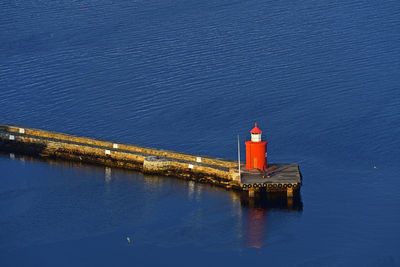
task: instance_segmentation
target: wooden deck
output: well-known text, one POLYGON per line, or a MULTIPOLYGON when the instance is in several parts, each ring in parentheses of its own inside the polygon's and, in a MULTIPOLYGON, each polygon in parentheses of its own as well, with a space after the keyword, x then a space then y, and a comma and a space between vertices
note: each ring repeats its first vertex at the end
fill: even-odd
POLYGON ((284 163, 280 164, 271 164, 268 169, 273 171, 259 172, 261 171, 242 171, 242 178, 241 180, 242 184, 273 183, 300 183, 301 179, 299 171, 298 164, 294 163, 284 163))
POLYGON ((299 169, 298 164, 294 163, 283 163, 281 164, 270 164, 267 171, 263 172, 257 170, 247 171, 249 170, 244 170, 241 175, 241 185, 243 190, 254 191, 260 191, 262 190, 270 192, 277 191, 291 191, 299 189, 301 185, 301 175, 299 169))

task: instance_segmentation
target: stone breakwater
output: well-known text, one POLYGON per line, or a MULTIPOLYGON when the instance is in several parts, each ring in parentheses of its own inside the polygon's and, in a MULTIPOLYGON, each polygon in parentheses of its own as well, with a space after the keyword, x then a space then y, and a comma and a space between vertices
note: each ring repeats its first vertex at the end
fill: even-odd
POLYGON ((0 125, 0 151, 4 153, 14 153, 46 158, 60 159, 99 164, 106 166, 130 169, 146 173, 177 177, 204 183, 209 183, 228 188, 249 191, 249 195, 259 191, 284 191, 291 195, 300 189, 301 183, 301 177, 297 164, 272 164, 270 170, 264 173, 253 171, 244 171, 239 178, 238 163, 232 160, 195 155, 112 142, 29 128, 6 125, 0 125))

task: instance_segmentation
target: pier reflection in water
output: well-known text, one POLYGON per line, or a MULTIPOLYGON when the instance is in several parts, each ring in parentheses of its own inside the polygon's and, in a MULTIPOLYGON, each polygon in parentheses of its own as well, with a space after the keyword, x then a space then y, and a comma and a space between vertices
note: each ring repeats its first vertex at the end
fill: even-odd
MULTIPOLYGON (((52 194, 57 194, 58 190, 72 192, 53 205, 58 210, 61 206, 66 214, 79 214, 81 209, 87 209, 88 213, 78 219, 85 225, 90 221, 94 221, 106 232, 121 231, 124 235, 128 233, 137 240, 149 244, 156 244, 162 247, 178 246, 192 244, 215 244, 212 249, 229 248, 235 250, 241 250, 245 248, 255 248, 259 249, 268 246, 268 237, 276 235, 276 230, 281 225, 273 225, 268 220, 270 215, 278 211, 301 214, 303 205, 299 194, 292 198, 287 198, 285 194, 261 194, 253 198, 249 198, 246 192, 233 191, 207 184, 200 184, 170 177, 142 175, 136 172, 120 169, 56 160, 45 160, 51 167, 53 175, 48 175, 50 180, 41 181, 50 189, 52 194), (71 210, 69 203, 81 203, 73 206, 78 210, 71 210), (56 187, 52 189, 52 182, 56 187), (175 210, 174 205, 180 209, 175 210), (59 178, 60 183, 56 182, 59 178)), ((3 154, 3 158, 9 158, 20 161, 19 168, 28 170, 44 160, 27 156, 3 154)), ((61 216, 56 223, 57 227, 71 228, 67 223, 72 219, 61 216)), ((89 228, 78 230, 73 228, 77 239, 81 235, 85 236, 94 229, 89 228)), ((67 238, 55 228, 55 236, 60 240, 67 238)), ((46 217, 51 216, 51 210, 46 210, 43 220, 55 220, 46 217)), ((46 206, 51 200, 40 198, 40 205, 46 206)), ((274 224, 284 223, 286 216, 278 216, 281 221, 277 222, 272 220, 274 224)), ((39 195, 47 196, 48 192, 38 192, 39 195)), ((53 231, 46 227, 43 231, 53 231)), ((33 186, 37 186, 36 181, 33 186)))
POLYGON ((268 233, 268 220, 267 220, 269 212, 276 210, 283 210, 295 213, 301 213, 303 206, 301 199, 301 195, 296 195, 292 198, 287 198, 285 194, 260 194, 253 198, 249 198, 245 192, 240 192, 240 198, 241 204, 243 209, 247 209, 249 216, 245 216, 244 229, 244 247, 249 248, 260 248, 267 246, 266 241, 268 233))
MULTIPOLYGON (((253 197, 249 197, 247 192, 231 191, 215 186, 207 184, 199 184, 193 181, 186 181, 174 178, 174 182, 186 186, 188 199, 192 201, 201 201, 202 197, 202 192, 207 190, 216 191, 220 191, 220 194, 229 194, 231 201, 231 212, 236 220, 236 225, 237 235, 239 242, 238 248, 262 248, 268 245, 266 241, 268 237, 268 214, 275 211, 282 211, 292 213, 301 214, 303 209, 303 204, 301 198, 301 194, 297 194, 292 198, 287 198, 286 193, 282 193, 268 194, 264 192, 253 197)), ((157 176, 149 176, 145 175, 146 184, 158 187, 167 181, 169 182, 168 178, 157 176)), ((205 219, 202 209, 193 215, 200 222, 205 219)))

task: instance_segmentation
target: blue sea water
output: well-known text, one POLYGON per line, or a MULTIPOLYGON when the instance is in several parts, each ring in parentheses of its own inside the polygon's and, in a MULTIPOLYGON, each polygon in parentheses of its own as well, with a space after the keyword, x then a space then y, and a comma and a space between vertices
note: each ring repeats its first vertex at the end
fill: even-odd
POLYGON ((235 266, 263 265, 286 266, 400 266, 400 164, 400 1, 365 1, 338 1, 184 0, 26 0, 5 0, 0 2, 0 123, 18 125, 184 152, 236 159, 236 136, 246 139, 256 121, 268 143, 269 162, 298 162, 303 176, 300 206, 291 209, 288 203, 251 201, 236 192, 172 178, 148 176, 129 171, 63 162, 50 162, 4 154, 0 158, 0 266, 202 266, 206 265, 235 266))

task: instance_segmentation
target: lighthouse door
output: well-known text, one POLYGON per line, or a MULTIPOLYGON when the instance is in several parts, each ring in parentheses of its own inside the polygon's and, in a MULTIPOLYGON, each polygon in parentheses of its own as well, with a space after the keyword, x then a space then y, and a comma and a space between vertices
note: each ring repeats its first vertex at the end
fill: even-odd
POLYGON ((257 168, 258 164, 257 166, 257 158, 254 158, 253 161, 253 168, 257 168))

